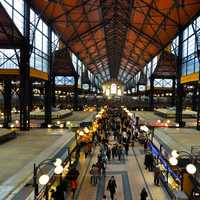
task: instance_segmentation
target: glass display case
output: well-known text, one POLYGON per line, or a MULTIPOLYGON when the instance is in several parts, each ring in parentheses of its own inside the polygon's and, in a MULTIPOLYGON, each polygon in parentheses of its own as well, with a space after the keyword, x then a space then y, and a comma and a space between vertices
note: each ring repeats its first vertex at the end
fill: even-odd
POLYGON ((151 143, 150 145, 149 143, 149 148, 150 148, 153 155, 155 159, 155 162, 159 165, 161 173, 160 180, 161 178, 161 181, 167 190, 170 195, 170 196, 174 196, 175 193, 180 190, 181 184, 181 177, 179 174, 175 173, 174 169, 172 169, 167 160, 163 156, 159 150, 151 143))

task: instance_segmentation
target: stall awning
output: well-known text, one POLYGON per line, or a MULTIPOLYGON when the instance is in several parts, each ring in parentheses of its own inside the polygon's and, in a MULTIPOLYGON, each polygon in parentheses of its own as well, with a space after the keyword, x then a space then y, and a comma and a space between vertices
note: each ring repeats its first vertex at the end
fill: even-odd
POLYGON ((88 72, 86 69, 83 73, 82 77, 81 78, 82 84, 90 84, 90 81, 88 76, 88 72))
POLYGON ((164 50, 161 54, 156 67, 152 75, 152 77, 157 78, 171 78, 176 77, 177 73, 177 59, 176 55, 173 54, 168 51, 164 50))
POLYGON ((63 49, 57 50, 55 53, 53 63, 53 72, 54 76, 72 76, 76 75, 76 71, 75 70, 72 62, 71 59, 70 55, 67 49, 65 48, 63 49))
POLYGON ((140 78, 137 84, 138 85, 146 85, 147 83, 147 78, 143 71, 140 73, 140 78))
POLYGON ((24 40, 22 35, 18 29, 15 25, 13 21, 10 17, 1 3, 0 4, 0 48, 20 48, 22 45, 24 40))

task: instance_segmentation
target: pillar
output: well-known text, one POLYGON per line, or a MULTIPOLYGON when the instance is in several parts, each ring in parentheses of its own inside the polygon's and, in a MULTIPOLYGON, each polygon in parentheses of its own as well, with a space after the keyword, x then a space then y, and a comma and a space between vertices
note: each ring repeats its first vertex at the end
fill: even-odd
POLYGON ((19 65, 20 73, 20 89, 19 93, 20 107, 20 129, 23 130, 29 130, 30 126, 30 72, 29 61, 31 49, 30 46, 30 5, 28 0, 26 3, 25 1, 24 18, 24 41, 23 45, 20 49, 20 61, 19 65))
POLYGON ((180 128, 184 126, 184 122, 182 121, 182 117, 183 101, 183 95, 184 91, 183 86, 181 83, 182 66, 182 60, 183 40, 183 31, 180 31, 179 36, 179 47, 178 51, 177 66, 177 81, 176 98, 176 123, 178 123, 180 128))
POLYGON ((154 77, 151 76, 150 79, 150 90, 149 103, 149 107, 152 112, 154 109, 154 77))
POLYGON ((90 81, 88 84, 89 84, 89 88, 88 93, 91 94, 92 85, 90 81))
POLYGON ((137 94, 138 100, 141 100, 141 96, 139 94, 139 85, 138 83, 136 88, 137 90, 137 94))
POLYGON ((172 80, 172 96, 171 103, 171 107, 174 107, 175 106, 176 92, 176 80, 174 77, 172 80))
POLYGON ((30 96, 29 97, 29 102, 30 110, 34 109, 33 108, 33 84, 31 79, 29 82, 29 86, 30 92, 29 90, 30 95, 29 93, 30 96))
POLYGON ((56 100, 55 87, 55 76, 53 76, 52 81, 52 106, 55 107, 56 107, 56 100))
POLYGON ((75 75, 74 76, 74 81, 75 79, 74 86, 74 95, 73 104, 73 108, 76 112, 78 109, 78 74, 77 74, 75 75))
POLYGON ((52 30, 49 26, 48 31, 48 39, 49 37, 48 44, 48 79, 49 80, 45 81, 45 94, 44 98, 45 108, 45 126, 46 126, 51 123, 52 119, 52 88, 53 82, 52 65, 52 61, 53 63, 52 56, 52 30))
POLYGON ((197 107, 197 130, 200 130, 200 80, 198 81, 197 90, 197 99, 196 104, 197 102, 196 106, 197 105, 196 109, 197 107))
POLYGON ((12 87, 11 80, 4 80, 4 94, 3 92, 4 96, 4 127, 8 128, 8 124, 10 123, 12 118, 11 117, 11 105, 12 91, 12 87))
POLYGON ((197 93, 198 93, 197 89, 198 91, 198 87, 199 86, 195 85, 193 90, 192 99, 192 110, 195 111, 196 111, 197 107, 197 100, 196 100, 198 96, 197 93))

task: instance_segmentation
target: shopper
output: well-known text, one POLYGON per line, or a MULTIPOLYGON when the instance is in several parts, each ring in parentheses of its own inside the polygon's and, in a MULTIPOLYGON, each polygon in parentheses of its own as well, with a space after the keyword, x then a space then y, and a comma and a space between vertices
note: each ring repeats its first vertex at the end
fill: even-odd
POLYGON ((144 153, 146 153, 148 146, 148 141, 147 137, 144 141, 144 153))
POLYGON ((128 156, 129 147, 129 143, 127 142, 126 141, 125 146, 126 156, 128 156))
POLYGON ((148 167, 149 171, 151 171, 152 173, 154 166, 154 158, 152 153, 150 151, 149 158, 149 163, 148 167))
POLYGON ((149 193, 147 193, 145 188, 143 188, 140 194, 140 198, 141 196, 140 200, 147 200, 148 194, 149 193))
POLYGON ((64 193, 60 185, 59 184, 56 188, 55 195, 54 199, 57 200, 64 200, 64 193))
POLYGON ((106 153, 108 160, 109 162, 111 158, 111 151, 109 147, 106 153))
POLYGON ((111 200, 114 200, 114 194, 115 196, 117 186, 116 183, 114 176, 112 176, 109 181, 107 186, 107 190, 111 191, 110 192, 110 194, 111 200))
POLYGON ((160 175, 161 171, 160 173, 160 169, 159 165, 156 165, 154 169, 154 184, 158 186, 159 184, 160 175))
POLYGON ((74 198, 77 187, 77 181, 78 180, 74 179, 70 181, 70 186, 73 194, 73 198, 74 198))
POLYGON ((53 188, 50 192, 50 200, 56 200, 56 193, 54 189, 53 188))
POLYGON ((150 153, 148 150, 145 155, 144 161, 145 169, 149 168, 147 169, 149 169, 150 153))
POLYGON ((94 176, 95 170, 95 164, 93 164, 91 169, 90 172, 91 177, 90 178, 90 182, 91 184, 95 184, 95 174, 94 176))

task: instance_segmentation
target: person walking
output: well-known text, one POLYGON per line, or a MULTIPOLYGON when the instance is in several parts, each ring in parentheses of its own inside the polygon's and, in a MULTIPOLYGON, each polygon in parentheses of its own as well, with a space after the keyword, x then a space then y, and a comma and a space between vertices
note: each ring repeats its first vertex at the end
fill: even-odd
POLYGON ((120 144, 117 148, 117 152, 119 161, 121 160, 122 152, 122 146, 120 144))
POLYGON ((111 158, 111 151, 109 147, 106 153, 108 160, 109 162, 111 158))
POLYGON ((116 156, 116 146, 114 145, 111 150, 112 156, 113 161, 114 160, 116 156))
POLYGON ((95 184, 95 177, 94 172, 95 164, 93 164, 91 169, 90 172, 91 177, 90 178, 90 182, 92 185, 95 184))
POLYGON ((151 171, 152 173, 154 166, 154 158, 152 153, 150 153, 149 158, 149 164, 148 168, 150 172, 151 171))
POLYGON ((149 193, 147 193, 145 188, 143 188, 140 194, 140 198, 141 196, 140 200, 147 200, 148 194, 149 193))
POLYGON ((72 179, 70 182, 70 186, 73 194, 73 199, 75 197, 75 193, 77 188, 77 180, 76 179, 72 179))
POLYGON ((126 156, 128 156, 129 147, 129 143, 127 142, 126 141, 125 146, 126 156))
POLYGON ((114 194, 115 196, 117 186, 116 183, 114 176, 112 176, 109 181, 107 186, 107 190, 111 191, 110 192, 110 194, 111 200, 114 200, 114 194))
POLYGON ((148 150, 145 155, 144 161, 145 169, 149 169, 149 164, 150 156, 150 152, 148 150))
POLYGON ((154 169, 154 184, 158 186, 159 186, 159 182, 160 174, 161 173, 160 170, 159 165, 156 165, 154 169))
POLYGON ((145 138, 144 143, 144 153, 146 153, 148 146, 148 142, 149 142, 147 138, 145 138))

